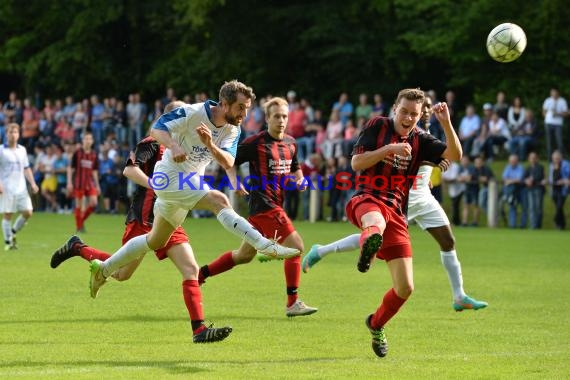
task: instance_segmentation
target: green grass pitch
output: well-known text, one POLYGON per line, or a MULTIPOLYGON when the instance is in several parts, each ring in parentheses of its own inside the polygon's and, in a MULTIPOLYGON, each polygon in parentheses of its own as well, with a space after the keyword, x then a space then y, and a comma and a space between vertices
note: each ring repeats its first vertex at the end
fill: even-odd
MULTIPOLYGON (((285 288, 282 264, 253 262, 208 280, 202 288, 206 319, 219 325, 230 324, 235 331, 223 342, 205 345, 193 344, 188 317, 182 298, 180 275, 170 261, 159 262, 150 253, 132 279, 123 283, 111 282, 103 288, 95 301, 88 296, 88 263, 76 257, 53 271, 49 266, 50 254, 68 238, 73 230, 73 216, 36 214, 18 236, 19 251, 0 252, 0 378, 11 379, 131 379, 197 378, 204 379, 301 379, 366 378, 395 379, 561 379, 570 377, 570 291, 570 240, 567 232, 473 228, 455 229, 466 291, 472 296, 489 302, 488 309, 455 313, 451 307, 451 295, 446 274, 440 262, 438 247, 429 235, 414 226, 410 228, 414 251, 415 293, 386 328, 391 350, 386 358, 376 358, 370 347, 370 336, 364 324, 365 317, 375 309, 391 282, 384 262, 376 261, 366 275, 356 271, 357 252, 329 256, 301 278, 300 298, 320 311, 309 317, 285 318, 285 288)), ((201 266, 240 243, 226 231, 214 220, 188 220, 185 225, 201 266)), ((86 243, 112 252, 118 247, 123 230, 123 217, 94 215, 87 223, 86 243)), ((306 245, 332 241, 356 230, 347 223, 296 223, 306 245)))

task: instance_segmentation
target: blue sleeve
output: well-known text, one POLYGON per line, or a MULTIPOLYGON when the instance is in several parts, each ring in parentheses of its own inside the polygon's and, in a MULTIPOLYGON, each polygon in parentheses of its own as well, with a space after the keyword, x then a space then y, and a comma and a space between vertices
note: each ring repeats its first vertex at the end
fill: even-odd
POLYGON ((187 116, 185 109, 183 107, 179 107, 167 113, 162 115, 151 128, 165 131, 169 131, 179 124, 181 120, 187 116))
POLYGON ((237 148, 241 133, 241 128, 237 128, 237 134, 231 146, 230 147, 222 148, 221 149, 229 153, 235 158, 237 154, 237 148))

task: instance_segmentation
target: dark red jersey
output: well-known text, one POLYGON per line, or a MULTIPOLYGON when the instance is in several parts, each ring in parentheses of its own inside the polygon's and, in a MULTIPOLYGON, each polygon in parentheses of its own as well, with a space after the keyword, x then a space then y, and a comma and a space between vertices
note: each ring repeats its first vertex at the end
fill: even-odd
POLYGON ((267 131, 263 131, 246 139, 238 146, 235 165, 239 165, 245 162, 249 162, 250 177, 249 182, 251 187, 249 203, 250 216, 277 207, 282 207, 284 199, 284 184, 287 188, 293 184, 293 173, 299 169, 297 157, 297 145, 295 139, 287 134, 282 140, 277 140, 271 137, 267 131))
POLYGON ((400 215, 404 215, 406 211, 407 200, 410 188, 414 183, 419 167, 424 160, 438 164, 441 160, 441 154, 446 150, 446 144, 414 127, 408 136, 401 136, 396 133, 392 118, 374 117, 366 123, 354 146, 353 154, 361 154, 367 151, 373 151, 389 144, 407 142, 412 148, 411 156, 389 155, 375 165, 356 174, 369 177, 370 181, 366 183, 360 183, 355 195, 364 193, 369 194, 379 199, 385 204, 392 208, 400 215))
POLYGON ((95 188, 95 182, 93 176, 93 171, 97 172, 99 169, 99 162, 97 152, 93 150, 87 153, 82 147, 73 154, 71 162, 71 168, 74 169, 73 186, 75 190, 82 190, 87 191, 95 188))
MULTIPOLYGON (((138 166, 148 177, 152 176, 156 162, 160 160, 164 151, 164 147, 159 144, 153 137, 146 137, 138 143, 134 152, 132 152, 125 166, 138 166)), ((151 189, 138 185, 137 184, 130 207, 127 214, 126 223, 137 221, 144 225, 151 226, 154 219, 153 209, 156 198, 155 192, 151 189)))

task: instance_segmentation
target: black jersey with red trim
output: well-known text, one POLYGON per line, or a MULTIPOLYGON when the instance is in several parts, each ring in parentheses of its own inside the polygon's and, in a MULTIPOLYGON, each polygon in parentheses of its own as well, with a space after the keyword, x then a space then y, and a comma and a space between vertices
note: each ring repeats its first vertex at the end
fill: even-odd
POLYGON ((292 174, 300 168, 297 157, 297 142, 292 136, 285 134, 282 140, 272 138, 267 131, 263 131, 246 139, 238 146, 235 166, 248 161, 250 174, 249 183, 251 187, 249 203, 250 215, 254 215, 276 207, 282 207, 284 199, 284 192, 283 185, 288 186, 288 182, 293 178, 292 174))
MULTIPOLYGON (((126 166, 136 166, 142 170, 148 177, 151 177, 156 163, 161 159, 165 148, 161 145, 153 138, 149 136, 145 138, 138 143, 134 152, 131 152, 130 157, 127 159, 126 166)), ((153 190, 136 184, 136 189, 126 217, 126 224, 136 221, 144 225, 151 226, 154 220, 153 208, 156 200, 156 195, 153 190)))
POLYGON ((413 128, 408 136, 400 136, 395 130, 393 119, 384 117, 375 117, 368 121, 364 126, 354 146, 353 155, 375 150, 390 144, 407 142, 412 148, 411 155, 407 156, 395 155, 388 156, 373 166, 356 174, 368 177, 369 181, 364 183, 360 182, 355 195, 369 194, 377 198, 401 215, 405 214, 409 191, 414 182, 420 165, 424 161, 439 163, 442 155, 446 148, 446 144, 417 128, 413 128))
POLYGON ((99 162, 97 152, 93 150, 86 152, 82 147, 73 154, 71 162, 71 166, 74 170, 73 177, 73 188, 76 190, 82 190, 87 191, 95 188, 95 182, 93 176, 93 172, 99 170, 99 162))

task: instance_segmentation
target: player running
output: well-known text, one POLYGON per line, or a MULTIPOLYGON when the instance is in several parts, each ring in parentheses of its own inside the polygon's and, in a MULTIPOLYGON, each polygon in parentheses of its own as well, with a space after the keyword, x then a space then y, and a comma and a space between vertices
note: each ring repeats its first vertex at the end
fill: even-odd
MULTIPOLYGON (((190 317, 194 343, 206 343, 220 341, 226 338, 232 331, 231 327, 214 328, 204 325, 204 317, 201 292, 198 282, 198 274, 199 268, 188 240, 186 233, 180 225, 174 232, 165 246, 155 251, 157 258, 162 260, 168 257, 174 264, 182 275, 182 293, 190 317)), ((137 144, 135 151, 127 161, 123 174, 137 184, 135 192, 127 215, 125 231, 122 240, 123 245, 134 237, 149 233, 154 220, 153 207, 156 200, 156 196, 149 184, 149 175, 152 175, 156 162, 160 160, 165 149, 153 137, 147 137, 137 144)), ((72 236, 67 242, 52 255, 50 266, 55 269, 63 262, 72 257, 79 256, 88 261, 96 259, 104 262, 112 255, 87 245, 78 236, 72 236)), ((113 272, 112 277, 119 281, 125 281, 129 279, 143 260, 144 255, 113 272)), ((165 108, 165 112, 186 104, 178 101, 168 104, 165 108)))
MULTIPOLYGON (((282 207, 284 199, 284 187, 300 187, 304 179, 297 160, 297 147, 295 139, 285 133, 288 119, 288 103, 284 98, 274 97, 264 105, 268 129, 246 139, 238 146, 235 164, 237 166, 245 162, 249 162, 250 178, 252 178, 249 206, 250 213, 249 222, 266 237, 277 236, 277 242, 302 252, 304 248, 302 239, 282 207)), ((300 281, 300 255, 284 260, 287 300, 285 312, 288 317, 309 315, 315 313, 318 309, 307 305, 299 299, 297 293, 300 281)), ((256 249, 246 240, 238 249, 224 253, 210 264, 203 266, 200 270, 200 283, 204 282, 206 278, 220 274, 233 268, 237 265, 249 263, 256 256, 256 249)), ((242 194, 247 193, 242 188, 242 194)))
POLYGON ((33 214, 33 208, 26 184, 26 179, 31 186, 31 189, 34 194, 40 191, 34 179, 33 173, 30 167, 26 149, 17 143, 20 135, 20 126, 15 123, 9 123, 6 128, 6 144, 0 146, 0 211, 3 215, 2 222, 2 227, 5 243, 4 251, 17 249, 16 233, 20 231, 25 225, 27 221, 33 214), (13 214, 19 212, 21 213, 12 226, 12 219, 13 214))
POLYGON ((225 170, 229 170, 234 164, 240 130, 239 126, 246 115, 255 96, 251 88, 236 80, 224 83, 219 92, 220 103, 210 101, 183 106, 161 116, 152 128, 151 134, 166 150, 161 160, 157 162, 153 176, 149 180, 158 198, 154 207, 154 221, 150 232, 131 239, 105 262, 96 259, 91 262, 91 294, 96 295, 99 289, 116 270, 143 255, 150 250, 156 250, 165 246, 171 235, 184 221, 189 210, 196 208, 209 210, 215 214, 218 220, 227 230, 244 239, 258 251, 267 255, 286 258, 299 255, 299 250, 283 247, 261 235, 254 227, 232 209, 228 199, 224 194, 212 188, 202 180, 206 166, 215 159, 225 170))
MULTIPOLYGON (((409 194, 407 218, 408 222, 415 221, 423 230, 427 230, 439 244, 441 261, 447 273, 453 296, 452 308, 458 312, 468 309, 476 310, 484 308, 489 304, 483 301, 479 301, 467 295, 463 287, 463 283, 461 265, 457 257, 455 246, 455 241, 447 215, 439 203, 431 193, 429 183, 433 166, 429 165, 421 165, 418 171, 415 185, 410 190, 409 194)), ((306 272, 328 254, 335 252, 345 252, 359 249, 360 234, 354 234, 326 245, 313 245, 302 261, 303 272, 306 272)), ((426 97, 423 105, 422 114, 423 127, 428 130, 428 122, 432 112, 432 106, 430 98, 426 97)))

